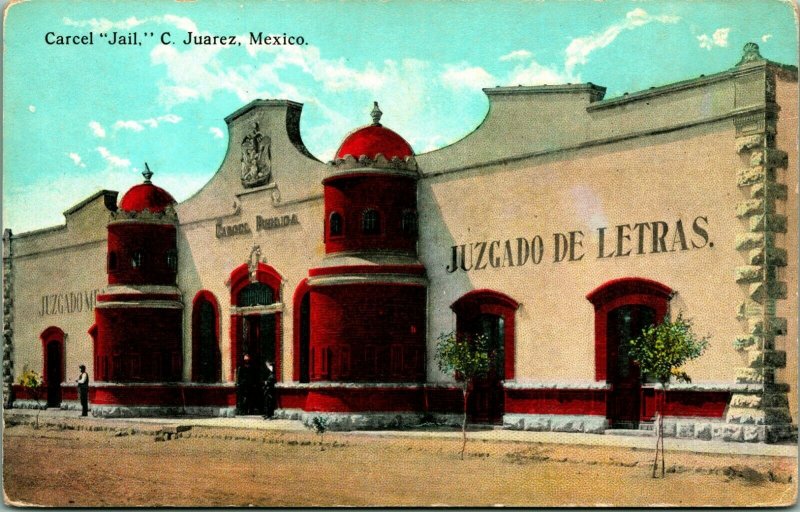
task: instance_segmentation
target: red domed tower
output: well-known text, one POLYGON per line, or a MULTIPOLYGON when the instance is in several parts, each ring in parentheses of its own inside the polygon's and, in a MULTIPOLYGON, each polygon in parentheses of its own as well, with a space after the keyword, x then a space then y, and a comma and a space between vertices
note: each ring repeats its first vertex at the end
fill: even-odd
MULTIPOLYGON (((331 164, 331 172, 324 180, 324 235, 326 254, 323 265, 309 271, 311 323, 310 327, 309 376, 311 382, 420 383, 425 381, 427 279, 424 267, 417 258, 417 167, 412 148, 401 136, 380 124, 381 113, 376 102, 372 112, 373 124, 354 131, 345 138, 331 164)), ((307 402, 307 410, 348 410, 347 404, 338 409, 330 401, 330 396, 323 399, 325 405, 315 403, 315 394, 325 392, 311 390, 307 402)), ((378 396, 383 388, 379 387, 371 394, 371 408, 381 410, 378 396)))
POLYGON ((107 269, 109 286, 97 296, 96 317, 94 379, 103 382, 174 382, 182 379, 182 314, 183 306, 180 292, 176 285, 177 256, 175 200, 170 194, 150 181, 152 173, 145 163, 144 182, 131 188, 123 197, 108 226, 107 269))

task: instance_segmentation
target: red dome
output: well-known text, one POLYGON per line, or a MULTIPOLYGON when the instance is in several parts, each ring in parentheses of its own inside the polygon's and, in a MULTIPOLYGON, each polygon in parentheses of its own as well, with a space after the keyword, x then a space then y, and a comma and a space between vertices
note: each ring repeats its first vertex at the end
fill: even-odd
POLYGON ((345 138, 336 154, 337 160, 349 155, 357 159, 364 155, 373 160, 380 152, 388 161, 396 157, 403 159, 414 154, 412 149, 408 142, 395 132, 380 125, 376 124, 358 129, 345 138))
POLYGON ((146 209, 152 213, 163 213, 167 206, 177 203, 175 200, 166 190, 147 182, 133 186, 123 197, 119 206, 121 210, 132 212, 140 212, 146 209))

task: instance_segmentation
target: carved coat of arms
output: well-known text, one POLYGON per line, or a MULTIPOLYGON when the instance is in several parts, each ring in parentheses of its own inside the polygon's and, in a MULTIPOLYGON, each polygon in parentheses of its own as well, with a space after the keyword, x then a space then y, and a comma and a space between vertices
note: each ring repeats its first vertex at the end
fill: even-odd
POLYGON ((258 122, 254 122, 252 129, 243 139, 241 145, 242 150, 241 157, 241 180, 244 187, 253 187, 263 185, 269 183, 271 176, 271 139, 267 136, 263 135, 260 131, 258 122))

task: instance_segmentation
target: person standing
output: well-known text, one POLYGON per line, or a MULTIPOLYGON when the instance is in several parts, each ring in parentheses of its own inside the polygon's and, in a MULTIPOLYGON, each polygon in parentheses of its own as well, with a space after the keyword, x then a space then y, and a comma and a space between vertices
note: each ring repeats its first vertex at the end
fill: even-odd
POLYGON ((248 353, 243 356, 243 365, 238 368, 236 375, 236 381, 238 405, 238 413, 245 415, 250 414, 253 408, 252 399, 252 388, 254 383, 257 384, 257 380, 253 378, 253 370, 250 364, 250 357, 248 353))
POLYGON ((88 374, 86 371, 86 366, 82 364, 79 367, 80 373, 78 379, 76 379, 82 411, 82 416, 88 416, 88 401, 89 379, 88 374))
POLYGON ((263 391, 264 419, 273 419, 276 406, 276 378, 272 362, 268 361, 265 364, 265 369, 263 381, 263 391))

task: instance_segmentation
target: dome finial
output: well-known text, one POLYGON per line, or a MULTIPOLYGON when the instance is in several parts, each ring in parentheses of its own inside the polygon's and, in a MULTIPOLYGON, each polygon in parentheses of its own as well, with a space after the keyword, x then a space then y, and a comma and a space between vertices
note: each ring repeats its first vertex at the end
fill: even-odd
POLYGON ((737 66, 750 62, 760 61, 764 60, 759 51, 759 46, 753 42, 749 42, 744 45, 743 51, 743 55, 737 66))
POLYGON ((380 125, 380 120, 382 116, 383 112, 379 109, 378 102, 374 100, 374 105, 370 115, 371 115, 373 121, 373 125, 378 126, 380 125))
POLYGON ((145 169, 142 173, 145 179, 144 183, 147 184, 151 184, 151 178, 153 174, 148 165, 146 161, 145 164, 145 169))

